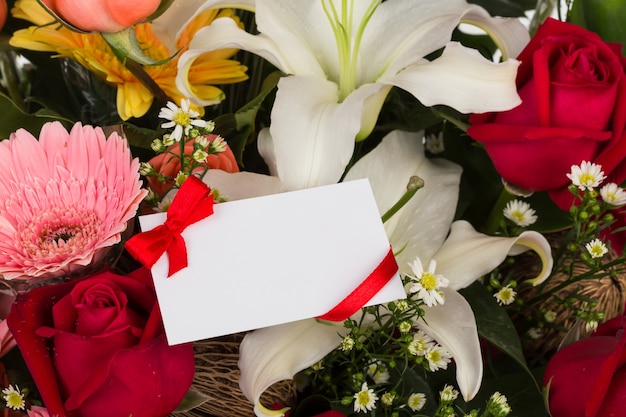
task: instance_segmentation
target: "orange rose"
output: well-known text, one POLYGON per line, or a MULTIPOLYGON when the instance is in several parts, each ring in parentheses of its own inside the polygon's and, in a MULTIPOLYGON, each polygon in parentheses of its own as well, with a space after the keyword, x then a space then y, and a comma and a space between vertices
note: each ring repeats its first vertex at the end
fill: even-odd
MULTIPOLYGON (((180 152, 180 143, 175 143, 169 147, 169 151, 173 153, 163 153, 151 159, 149 163, 157 173, 169 178, 174 178, 181 171, 180 152)), ((209 155, 205 162, 199 164, 199 166, 193 172, 200 172, 207 169, 219 169, 231 173, 238 172, 239 170, 235 157, 231 149, 226 144, 226 149, 219 153, 209 155)), ((173 186, 171 182, 162 182, 158 181, 157 177, 151 176, 147 178, 151 190, 160 196, 165 195, 173 186)), ((194 141, 188 141, 184 147, 185 155, 191 156, 194 151, 194 141)), ((219 136, 211 134, 205 137, 209 140, 209 145, 219 136)))
POLYGON ((81 30, 110 33, 120 31, 144 20, 158 9, 161 0, 140 0, 136 1, 120 0, 43 0, 46 6, 66 22, 81 30))

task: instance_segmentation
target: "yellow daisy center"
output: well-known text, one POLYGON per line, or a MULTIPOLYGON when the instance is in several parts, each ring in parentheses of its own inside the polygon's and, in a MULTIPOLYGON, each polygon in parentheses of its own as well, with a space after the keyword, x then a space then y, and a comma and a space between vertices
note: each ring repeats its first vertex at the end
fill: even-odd
POLYGON ((8 393, 5 397, 6 402, 8 407, 14 409, 20 409, 24 407, 24 401, 23 397, 19 392, 13 391, 8 393))
POLYGON ((181 110, 180 110, 175 113, 173 117, 173 121, 178 125, 185 126, 187 126, 191 124, 191 119, 188 113, 181 110))
POLYGON ((426 272, 421 275, 420 283, 424 289, 428 291, 436 290, 438 281, 436 277, 433 273, 429 272, 426 272))
POLYGON ((370 401, 370 395, 368 391, 362 391, 358 393, 357 400, 358 403, 361 404, 365 405, 369 403, 370 401))
POLYGON ((588 185, 590 185, 594 183, 596 179, 596 178, 593 174, 587 173, 582 173, 579 180, 581 184, 588 185))

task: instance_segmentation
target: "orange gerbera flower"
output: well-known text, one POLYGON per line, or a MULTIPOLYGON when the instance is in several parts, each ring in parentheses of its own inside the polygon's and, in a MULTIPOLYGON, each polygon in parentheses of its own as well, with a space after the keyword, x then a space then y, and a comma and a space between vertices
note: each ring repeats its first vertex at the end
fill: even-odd
MULTIPOLYGON (((54 52, 56 57, 63 57, 73 59, 109 83, 117 87, 117 110, 123 121, 133 117, 141 117, 149 110, 154 98, 152 92, 117 58, 100 34, 89 34, 77 33, 53 23, 52 17, 38 4, 37 0, 17 0, 14 7, 11 11, 14 17, 28 20, 36 25, 28 28, 16 31, 10 40, 11 46, 32 50, 54 52)), ((192 36, 201 28, 209 25, 219 17, 231 18, 241 25, 238 19, 230 8, 220 10, 208 10, 195 17, 180 33, 174 45, 169 46, 166 39, 160 39, 155 33, 152 23, 144 23, 135 26, 136 37, 146 55, 158 61, 165 60, 178 52, 173 58, 161 65, 142 67, 145 71, 172 101, 179 103, 184 97, 175 84, 177 70, 178 56, 187 49, 192 36)), ((231 58, 238 51, 234 49, 223 49, 204 54, 196 63, 193 69, 194 76, 192 81, 196 92, 200 93, 205 99, 217 104, 225 98, 223 91, 214 85, 236 83, 247 79, 246 72, 247 68, 231 58)), ((163 15, 159 19, 167 17, 163 15)))

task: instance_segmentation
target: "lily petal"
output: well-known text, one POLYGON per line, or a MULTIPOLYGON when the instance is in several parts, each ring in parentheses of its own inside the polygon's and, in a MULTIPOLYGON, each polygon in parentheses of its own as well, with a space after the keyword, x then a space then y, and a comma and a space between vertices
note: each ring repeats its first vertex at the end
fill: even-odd
POLYGON ((382 78, 394 75, 406 67, 417 63, 416 60, 440 49, 450 40, 453 30, 462 22, 476 26, 484 30, 490 35, 502 52, 504 57, 516 57, 529 41, 529 33, 522 23, 515 19, 497 18, 492 17, 481 7, 469 4, 464 0, 442 0, 435 2, 419 2, 406 0, 400 1, 383 2, 375 13, 364 34, 362 50, 368 61, 368 65, 362 67, 364 80, 382 78), (388 27, 393 27, 394 31, 387 31, 388 27), (378 35, 385 32, 384 38, 378 35))
POLYGON ((477 50, 465 47, 456 42, 449 42, 440 57, 430 62, 426 61, 407 67, 389 80, 379 80, 379 82, 386 82, 401 88, 411 93, 425 105, 430 106, 441 104, 450 106, 463 113, 481 113, 491 111, 508 110, 518 105, 521 101, 516 91, 515 82, 519 61, 511 60, 498 64, 485 60, 477 50))
POLYGON ((215 104, 201 99, 194 92, 189 82, 189 72, 192 65, 197 58, 208 51, 227 48, 235 48, 249 51, 265 59, 282 71, 289 73, 291 68, 287 58, 272 40, 263 35, 252 35, 238 27, 235 21, 229 18, 218 18, 211 25, 198 30, 190 44, 189 49, 180 56, 178 63, 178 74, 176 80, 176 86, 183 94, 193 99, 194 103, 204 106, 215 104))
POLYGON ((277 175, 282 180, 283 190, 292 190, 325 185, 335 183, 341 178, 354 151, 355 139, 361 128, 361 118, 368 99, 375 96, 387 87, 380 84, 369 84, 362 86, 351 94, 341 103, 337 102, 338 92, 337 84, 316 77, 290 76, 280 79, 275 102, 272 111, 272 122, 269 129, 271 140, 265 138, 259 150, 270 166, 275 162, 277 175))
POLYGON ((475 26, 485 31, 494 41, 502 53, 504 60, 517 57, 528 43, 531 39, 527 28, 518 20, 490 16, 488 12, 480 7, 474 6, 467 9, 467 13, 462 17, 461 22, 475 26))
POLYGON ((203 182, 213 189, 218 191, 219 195, 228 201, 264 196, 278 193, 280 188, 280 182, 278 178, 266 175, 247 172, 228 173, 218 169, 209 169, 203 177, 203 182))
POLYGON ((509 255, 514 256, 529 250, 534 250, 540 257, 542 264, 542 269, 538 276, 529 281, 536 285, 546 280, 552 271, 553 261, 550 246, 544 236, 534 231, 526 231, 517 237, 495 237, 478 233, 467 221, 458 221, 452 224, 450 235, 433 258, 437 261, 437 272, 449 279, 451 288, 458 289, 468 286, 481 276, 495 269, 509 255))
POLYGON ((483 363, 476 324, 473 312, 468 302, 458 292, 444 287, 445 304, 425 308, 424 320, 416 320, 415 325, 426 333, 449 351, 455 360, 457 381, 461 393, 465 401, 469 401, 476 395, 480 388, 483 374, 483 363))
POLYGON ((308 319, 257 330, 247 334, 240 345, 240 354, 239 367, 241 371, 240 386, 243 393, 255 406, 254 410, 257 416, 276 416, 276 413, 266 409, 259 401, 263 392, 274 383, 283 380, 292 378, 298 372, 314 364, 323 358, 340 344, 342 337, 349 332, 345 327, 329 322, 324 322, 314 319, 308 319))
POLYGON ((393 131, 386 136, 376 148, 357 162, 347 174, 345 181, 368 177, 381 215, 387 212, 405 193, 410 177, 416 175, 424 180, 424 188, 419 190, 404 207, 385 223, 387 234, 395 253, 401 274, 412 273, 408 264, 418 257, 424 262, 428 262, 443 243, 447 235, 455 213, 458 196, 461 171, 460 166, 442 159, 429 159, 425 157, 422 141, 422 134, 400 131, 393 131))
POLYGON ((170 53, 176 52, 176 41, 181 32, 183 31, 193 16, 197 15, 197 11, 207 0, 187 0, 184 2, 173 2, 164 13, 152 22, 152 30, 158 38, 167 46, 170 53))

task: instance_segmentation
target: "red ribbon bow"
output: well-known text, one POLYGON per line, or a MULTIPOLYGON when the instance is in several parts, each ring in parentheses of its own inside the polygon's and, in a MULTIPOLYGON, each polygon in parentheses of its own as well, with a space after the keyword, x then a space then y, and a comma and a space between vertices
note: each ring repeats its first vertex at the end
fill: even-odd
POLYGON ((181 234, 186 227, 203 219, 213 214, 213 197, 210 193, 211 189, 196 177, 190 176, 182 185, 173 200, 167 212, 167 218, 164 224, 158 226, 151 230, 137 234, 127 241, 125 248, 134 258, 146 267, 151 268, 166 251, 168 253, 169 263, 168 277, 188 266, 186 244, 181 234))

